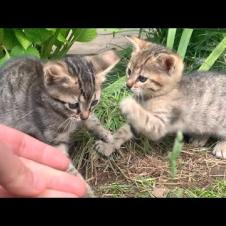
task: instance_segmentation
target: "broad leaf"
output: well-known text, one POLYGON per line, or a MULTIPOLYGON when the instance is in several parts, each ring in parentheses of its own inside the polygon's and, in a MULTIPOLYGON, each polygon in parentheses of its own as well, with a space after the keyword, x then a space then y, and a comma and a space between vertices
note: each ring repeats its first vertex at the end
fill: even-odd
POLYGON ((4 36, 4 29, 2 28, 0 28, 0 44, 3 44, 4 36))
POLYGON ((15 35, 16 37, 19 42, 24 49, 26 50, 32 43, 25 35, 22 30, 17 29, 13 31, 15 32, 15 35))
POLYGON ((27 28, 23 30, 25 31, 24 32, 26 36, 30 39, 33 44, 37 44, 40 45, 47 40, 52 36, 54 35, 56 29, 52 30, 47 29, 43 28, 27 28))
POLYGON ((8 52, 6 50, 5 52, 5 56, 0 59, 0 65, 4 64, 6 61, 10 59, 10 56, 8 52))
POLYGON ((4 36, 3 41, 4 45, 6 48, 7 49, 11 49, 16 46, 19 45, 20 45, 20 44, 15 36, 14 30, 12 29, 4 29, 4 36))
POLYGON ((80 42, 87 42, 92 40, 96 37, 97 33, 96 34, 96 29, 73 29, 74 40, 80 42))
POLYGON ((21 47, 21 46, 17 46, 13 48, 11 52, 11 56, 33 56, 40 57, 39 53, 37 49, 33 47, 30 47, 26 50, 21 47))

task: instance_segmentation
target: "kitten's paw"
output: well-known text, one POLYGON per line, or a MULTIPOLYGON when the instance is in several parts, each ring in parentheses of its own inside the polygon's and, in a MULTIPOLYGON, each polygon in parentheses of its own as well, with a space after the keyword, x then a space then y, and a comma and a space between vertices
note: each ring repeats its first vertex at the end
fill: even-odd
POLYGON ((192 146, 197 147, 201 147, 205 146, 208 140, 208 138, 206 137, 199 138, 195 137, 190 137, 189 140, 189 142, 192 146))
POLYGON ((122 114, 127 115, 131 113, 133 113, 133 107, 137 104, 135 100, 131 97, 126 97, 128 98, 123 99, 120 104, 120 109, 122 113, 122 114))
POLYGON ((217 158, 226 159, 226 142, 221 142, 217 144, 216 144, 215 148, 214 146, 213 155, 215 155, 217 158))
POLYGON ((107 157, 109 157, 115 150, 114 145, 110 143, 106 143, 100 140, 98 141, 96 141, 94 147, 95 150, 99 153, 107 157))
POLYGON ((113 140, 113 136, 110 132, 106 134, 102 137, 101 136, 101 140, 107 143, 112 143, 114 139, 113 140))

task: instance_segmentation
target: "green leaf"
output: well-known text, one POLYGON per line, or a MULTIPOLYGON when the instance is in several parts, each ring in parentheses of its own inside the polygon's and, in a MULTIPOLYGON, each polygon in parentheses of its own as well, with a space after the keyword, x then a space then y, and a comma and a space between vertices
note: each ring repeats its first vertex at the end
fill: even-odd
POLYGON ((52 32, 55 33, 57 29, 55 28, 47 28, 45 29, 52 32))
POLYGON ((43 28, 28 28, 24 29, 24 31, 25 34, 27 38, 28 36, 28 38, 33 44, 37 44, 40 45, 47 40, 52 36, 54 35, 56 29, 51 29, 51 30, 43 28))
POLYGON ((60 28, 59 31, 60 29, 59 33, 66 38, 67 38, 69 32, 73 30, 72 29, 66 28, 60 28))
POLYGON ((0 28, 0 44, 3 44, 4 36, 4 29, 2 28, 0 28))
POLYGON ((34 47, 30 46, 26 51, 26 54, 29 55, 35 56, 39 58, 40 58, 40 55, 38 50, 34 47))
POLYGON ((15 31, 14 29, 15 35, 16 37, 19 42, 24 49, 26 50, 32 43, 25 35, 22 30, 20 30, 16 29, 15 31))
POLYGON ((174 28, 169 28, 171 29, 168 29, 167 41, 167 45, 166 46, 171 49, 173 49, 173 45, 175 40, 176 30, 178 29, 174 28))
POLYGON ((12 29, 6 29, 5 28, 4 33, 3 43, 7 50, 8 48, 8 50, 18 45, 20 45, 20 44, 15 36, 14 30, 12 29))
POLYGON ((83 42, 87 42, 92 40, 96 37, 97 33, 96 34, 96 29, 92 29, 88 28, 90 29, 73 29, 74 41, 83 42))
POLYGON ((57 40, 63 43, 67 41, 66 38, 67 37, 64 37, 62 33, 59 33, 57 36, 57 40))
POLYGON ((183 59, 184 59, 186 52, 187 48, 189 44, 190 39, 193 31, 193 29, 184 29, 181 37, 177 52, 181 57, 183 59))
POLYGON ((30 47, 26 50, 21 47, 21 46, 17 46, 13 48, 11 52, 11 56, 33 56, 40 57, 39 53, 37 49, 33 47, 30 47))
POLYGON ((222 55, 226 48, 226 37, 223 38, 223 39, 216 47, 206 59, 201 66, 200 65, 199 71, 207 71, 211 68, 218 58, 222 55))
POLYGON ((6 61, 10 59, 10 56, 7 50, 5 49, 4 48, 5 52, 5 56, 0 59, 0 65, 1 65, 6 62, 6 61))
POLYGON ((11 56, 14 56, 12 57, 17 56, 26 55, 25 50, 25 49, 20 46, 15 46, 11 51, 11 56))

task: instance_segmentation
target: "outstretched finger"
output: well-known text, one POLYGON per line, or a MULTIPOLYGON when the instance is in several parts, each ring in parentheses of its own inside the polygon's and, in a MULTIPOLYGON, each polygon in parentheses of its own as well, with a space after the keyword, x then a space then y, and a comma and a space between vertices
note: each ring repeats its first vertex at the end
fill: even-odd
POLYGON ((18 155, 40 163, 45 164, 51 167, 62 170, 67 170, 68 167, 70 162, 69 158, 66 157, 62 152, 57 149, 38 140, 30 136, 12 128, 2 125, 0 125, 0 143, 2 143, 8 146, 12 151, 18 155))
POLYGON ((24 164, 19 157, 14 154, 8 147, 1 144, 0 145, 0 183, 4 189, 10 193, 15 195, 26 196, 35 196, 39 194, 44 190, 46 186, 45 182, 39 175, 34 173, 26 166, 24 164))

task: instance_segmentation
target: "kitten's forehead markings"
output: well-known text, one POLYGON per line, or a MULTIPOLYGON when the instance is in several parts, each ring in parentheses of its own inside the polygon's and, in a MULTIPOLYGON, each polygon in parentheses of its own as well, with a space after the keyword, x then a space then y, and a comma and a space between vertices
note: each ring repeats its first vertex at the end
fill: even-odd
POLYGON ((83 96, 83 102, 91 100, 94 92, 95 92, 95 78, 93 70, 92 64, 91 64, 80 57, 76 56, 78 57, 71 58, 67 58, 67 62, 69 66, 70 66, 72 70, 74 75, 76 75, 81 93, 80 97, 81 96, 83 96), (76 59, 76 63, 75 61, 76 59))

